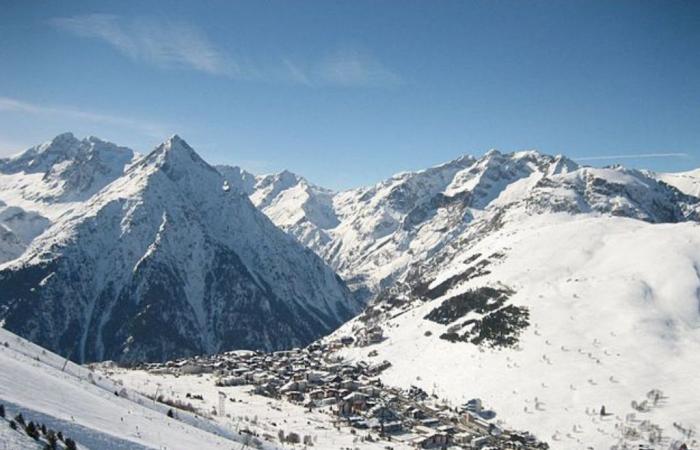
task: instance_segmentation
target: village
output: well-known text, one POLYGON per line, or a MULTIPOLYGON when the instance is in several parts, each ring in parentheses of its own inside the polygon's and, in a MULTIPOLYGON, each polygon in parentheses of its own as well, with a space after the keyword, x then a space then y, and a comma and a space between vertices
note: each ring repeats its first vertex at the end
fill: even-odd
MULTIPOLYGON (((325 413, 336 429, 344 429, 364 440, 384 443, 383 449, 406 448, 435 449, 549 449, 548 444, 538 441, 531 433, 506 430, 491 421, 495 413, 484 408, 480 399, 476 398, 456 407, 416 387, 400 389, 384 385, 379 375, 391 365, 385 361, 370 365, 363 362, 348 362, 328 355, 342 346, 365 345, 381 338, 381 330, 376 330, 359 338, 346 336, 327 343, 314 343, 305 348, 267 353, 243 350, 208 356, 202 356, 163 363, 144 363, 134 368, 154 374, 181 376, 209 374, 219 390, 219 402, 218 413, 223 415, 226 407, 226 387, 250 387, 250 394, 284 401, 303 407, 304 411, 325 413)), ((193 392, 189 398, 197 399, 197 393, 193 392)))

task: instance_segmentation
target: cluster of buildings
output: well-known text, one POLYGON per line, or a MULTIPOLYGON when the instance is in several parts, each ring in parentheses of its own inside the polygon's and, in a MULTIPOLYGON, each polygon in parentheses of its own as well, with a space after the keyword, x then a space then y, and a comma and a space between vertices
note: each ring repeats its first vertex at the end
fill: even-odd
MULTIPOLYGON (((365 342, 353 342, 353 338, 343 338, 327 344, 315 343, 303 349, 265 353, 249 351, 233 351, 211 356, 204 356, 158 364, 148 364, 144 368, 154 372, 187 374, 212 373, 216 375, 216 384, 221 387, 251 385, 255 394, 286 400, 312 410, 318 409, 331 415, 336 426, 352 427, 357 434, 374 434, 387 442, 388 449, 392 442, 401 442, 416 448, 431 449, 547 449, 549 445, 540 442, 527 432, 514 432, 505 430, 483 418, 481 401, 475 399, 457 408, 451 407, 417 387, 400 389, 383 385, 379 375, 391 365, 386 361, 370 364, 362 362, 349 362, 328 356, 333 348, 344 345, 365 345, 365 342)), ((366 339, 380 339, 379 331, 367 332, 366 339)))

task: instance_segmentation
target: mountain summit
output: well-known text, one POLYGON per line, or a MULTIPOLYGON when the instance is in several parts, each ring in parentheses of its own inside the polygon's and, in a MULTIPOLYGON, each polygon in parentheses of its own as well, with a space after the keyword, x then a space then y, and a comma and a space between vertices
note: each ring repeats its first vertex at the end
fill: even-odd
POLYGON ((279 229, 240 192, 223 189, 226 180, 179 137, 174 136, 147 155, 135 161, 122 176, 57 219, 20 257, 0 267, 0 317, 5 327, 48 348, 81 362, 111 359, 125 361, 156 360, 242 348, 271 350, 303 345, 331 331, 357 312, 361 305, 351 298, 345 285, 321 259, 279 229))

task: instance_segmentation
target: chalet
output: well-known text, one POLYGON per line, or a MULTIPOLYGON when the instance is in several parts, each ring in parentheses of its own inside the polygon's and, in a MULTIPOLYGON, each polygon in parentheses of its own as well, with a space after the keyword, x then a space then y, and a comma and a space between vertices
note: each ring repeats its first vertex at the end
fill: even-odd
POLYGON ((362 417, 360 416, 351 416, 347 418, 348 422, 352 427, 362 429, 366 429, 368 428, 368 424, 366 420, 362 417))
POLYGON ((418 408, 412 407, 406 411, 406 415, 410 418, 416 420, 420 420, 425 418, 426 417, 425 412, 418 408))
POLYGON ((247 384, 245 378, 240 376, 230 376, 226 377, 220 377, 216 382, 216 386, 238 386, 247 384))
POLYGON ((363 386, 359 386, 357 387, 358 391, 359 391, 368 395, 369 396, 373 396, 378 395, 381 391, 381 389, 376 386, 370 385, 365 385, 363 386))
POLYGON ((308 394, 310 399, 313 400, 320 400, 324 398, 325 398, 325 392, 321 389, 315 389, 317 390, 310 391, 308 394))
POLYGON ((434 448, 439 448, 447 446, 449 443, 449 439, 448 435, 442 433, 438 433, 434 432, 435 431, 430 429, 431 433, 422 434, 418 436, 412 440, 412 444, 417 448, 429 449, 434 448))
POLYGON ((380 431, 383 429, 384 433, 400 433, 403 429, 403 425, 400 420, 396 420, 385 422, 383 423, 383 427, 381 420, 373 419, 370 426, 373 430, 380 431))
POLYGON ((451 435, 455 433, 456 431, 455 427, 451 425, 442 425, 435 428, 439 431, 437 432, 445 433, 451 435))
POLYGON ((328 397, 330 398, 324 398, 316 402, 316 403, 319 407, 330 406, 335 405, 336 404, 338 400, 337 399, 333 397, 328 397))
POLYGON ((298 391, 288 391, 283 394, 286 399, 291 402, 303 402, 304 398, 304 394, 302 392, 298 391))
POLYGON ((339 415, 346 415, 355 414, 359 412, 363 411, 367 409, 367 395, 357 392, 353 392, 342 398, 342 400, 338 404, 338 409, 337 411, 339 415))
POLYGON ((307 381, 311 383, 321 383, 328 375, 328 373, 323 371, 311 371, 307 372, 306 377, 307 381))
POLYGON ((476 398, 470 400, 463 406, 463 410, 470 412, 478 413, 482 411, 483 408, 481 399, 476 398))
POLYGON ((341 397, 340 392, 338 389, 332 388, 328 388, 324 390, 324 397, 327 398, 339 398, 341 397))
POLYGON ((473 438, 470 443, 471 447, 475 449, 479 449, 488 445, 492 442, 492 438, 489 436, 480 436, 473 438))
POLYGON ((341 381, 340 386, 345 389, 352 390, 356 390, 359 386, 358 382, 353 379, 349 378, 348 378, 341 381))
POLYGON ((437 428, 440 424, 440 423, 439 419, 431 417, 426 417, 428 418, 421 419, 420 422, 422 426, 430 428, 437 428))

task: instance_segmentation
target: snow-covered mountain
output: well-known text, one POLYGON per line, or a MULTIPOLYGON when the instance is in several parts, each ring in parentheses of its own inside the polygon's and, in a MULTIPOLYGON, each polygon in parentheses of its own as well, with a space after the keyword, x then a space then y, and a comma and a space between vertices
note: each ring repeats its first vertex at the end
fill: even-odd
POLYGON ((519 205, 531 213, 566 211, 577 214, 599 214, 629 217, 654 223, 676 222, 697 219, 700 200, 690 192, 675 188, 661 177, 645 172, 618 167, 599 169, 581 166, 563 156, 551 156, 529 151, 506 154, 491 150, 480 158, 465 156, 445 164, 417 172, 402 173, 370 187, 334 193, 312 185, 301 177, 285 172, 260 179, 246 190, 255 204, 276 223, 324 258, 354 289, 365 292, 366 299, 404 276, 411 265, 440 252, 445 246, 474 232, 485 217, 498 217, 497 213, 519 205))
POLYGON ((0 319, 4 327, 77 361, 115 360, 161 360, 184 355, 217 352, 235 348, 276 349, 306 344, 336 328, 360 309, 360 303, 352 299, 342 280, 311 251, 280 230, 239 191, 230 189, 225 179, 195 153, 183 140, 176 136, 128 166, 124 173, 85 201, 74 201, 19 257, 0 266, 0 319))
POLYGON ((18 155, 0 160, 0 264, 15 258, 24 252, 34 238, 46 230, 53 221, 78 204, 85 201, 108 184, 123 175, 125 169, 138 156, 131 150, 91 137, 79 140, 70 133, 64 133, 47 142, 29 149, 18 155))
POLYGON ((64 133, 45 143, 31 148, 16 156, 0 160, 0 194, 3 200, 11 199, 33 205, 51 205, 51 209, 57 204, 84 201, 117 178, 121 176, 137 155, 130 149, 117 146, 94 137, 90 137, 80 140, 70 133, 64 133))
POLYGON ((510 425, 534 431, 556 449, 619 448, 643 443, 650 448, 678 448, 681 442, 693 443, 700 399, 692 385, 700 340, 700 197, 700 173, 660 174, 621 167, 595 168, 581 166, 567 158, 530 151, 505 154, 493 150, 478 158, 467 156, 425 170, 398 174, 373 186, 341 192, 328 191, 289 171, 259 177, 236 167, 207 165, 183 140, 174 137, 144 157, 96 139, 76 140, 69 134, 0 163, 0 259, 0 306, 1 325, 78 361, 162 359, 241 347, 271 349, 302 345, 335 329, 362 309, 362 300, 374 299, 365 310, 326 339, 353 335, 361 346, 347 346, 338 352, 345 358, 392 362, 382 381, 407 388, 412 384, 458 403, 479 396, 510 425), (352 295, 332 269, 336 270, 356 293, 352 295))

